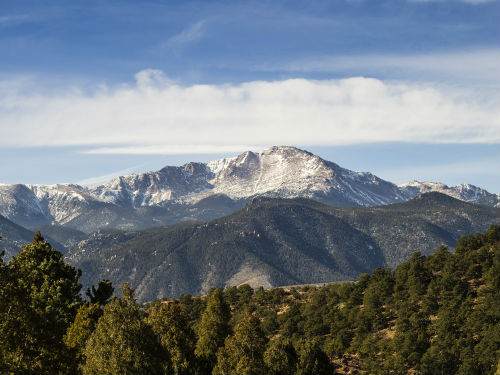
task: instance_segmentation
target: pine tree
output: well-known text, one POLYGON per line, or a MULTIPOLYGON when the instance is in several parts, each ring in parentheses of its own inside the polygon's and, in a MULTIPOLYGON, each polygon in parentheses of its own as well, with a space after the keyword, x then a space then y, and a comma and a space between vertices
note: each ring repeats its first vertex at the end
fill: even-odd
POLYGON ((81 286, 78 282, 81 273, 64 262, 62 254, 52 248, 49 243, 45 242, 38 231, 32 243, 27 244, 8 264, 1 267, 6 276, 0 292, 1 305, 0 338, 5 372, 19 373, 54 374, 68 371, 67 364, 71 362, 71 353, 64 343, 64 336, 74 317, 81 302, 79 293, 81 286))
POLYGON ((72 372, 76 373, 80 372, 85 360, 85 356, 83 355, 83 351, 86 345, 88 339, 95 329, 99 318, 103 315, 103 311, 97 303, 89 305, 82 305, 77 312, 74 322, 69 328, 65 338, 66 345, 73 351, 75 360, 72 372))
POLYGON ((321 349, 317 341, 303 340, 296 343, 296 347, 298 358, 295 375, 329 375, 333 373, 334 368, 326 354, 321 349))
POLYGON ((226 303, 221 289, 216 289, 207 296, 207 307, 202 315, 201 322, 198 328, 198 339, 196 346, 195 353, 200 360, 205 372, 210 373, 214 366, 217 360, 217 355, 218 349, 224 345, 224 341, 230 331, 229 321, 230 319, 230 312, 228 304, 226 303))
POLYGON ((96 288, 92 285, 92 289, 88 288, 86 294, 89 297, 91 305, 96 303, 102 306, 106 305, 110 300, 112 296, 114 291, 114 287, 112 285, 111 281, 107 280, 101 280, 96 288))
POLYGON ((196 341, 194 332, 189 325, 188 321, 179 305, 174 303, 165 304, 161 303, 153 307, 147 320, 154 332, 159 338, 163 348, 169 355, 171 362, 173 372, 178 375, 183 375, 194 374, 196 371, 196 359, 194 353, 195 345, 196 341))
POLYGON ((261 328, 259 319, 247 312, 235 327, 234 334, 225 340, 225 345, 219 351, 217 355, 217 363, 212 374, 237 375, 261 375, 267 373, 263 358, 264 352, 266 348, 267 339, 261 328))
POLYGON ((86 359, 83 368, 83 373, 91 375, 111 375, 164 374, 169 367, 168 356, 162 348, 158 339, 154 334, 151 328, 143 319, 143 314, 133 297, 133 290, 125 283, 122 288, 123 298, 115 298, 104 308, 103 315, 99 318, 96 328, 87 341, 83 354, 86 359))
POLYGON ((295 373, 297 360, 297 354, 290 340, 276 339, 270 342, 263 356, 265 364, 269 375, 287 375, 295 373))

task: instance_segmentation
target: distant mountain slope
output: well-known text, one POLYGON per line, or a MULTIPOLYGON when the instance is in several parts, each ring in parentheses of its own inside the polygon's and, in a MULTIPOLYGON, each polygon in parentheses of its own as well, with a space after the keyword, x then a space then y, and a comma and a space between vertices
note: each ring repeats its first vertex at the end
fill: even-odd
MULTIPOLYGON (((74 247, 80 242, 88 237, 88 234, 78 230, 63 226, 57 225, 40 225, 30 229, 34 232, 39 230, 43 235, 43 236, 51 239, 62 245, 65 249, 69 249, 74 247)), ((54 248, 59 251, 64 252, 64 251, 58 248, 56 244, 52 244, 54 248)))
POLYGON ((0 215, 0 235, 2 236, 2 240, 0 240, 0 252, 5 251, 5 256, 4 260, 9 258, 17 252, 25 243, 30 242, 33 238, 33 232, 16 224, 11 221, 0 215))
POLYGON ((141 300, 177 296, 183 293, 204 293, 210 288, 245 283, 269 286, 324 282, 355 279, 360 273, 369 272, 377 267, 394 267, 410 257, 414 251, 431 254, 440 243, 451 247, 462 234, 486 230, 490 224, 500 223, 500 210, 463 202, 439 193, 430 193, 405 203, 369 208, 335 208, 312 200, 257 198, 236 213, 207 223, 188 223, 165 228, 154 228, 144 231, 94 233, 92 237, 82 242, 68 254, 68 259, 83 270, 83 282, 89 285, 103 278, 110 278, 116 285, 126 281, 132 284, 141 300))
POLYGON ((462 200, 494 206, 499 204, 498 196, 471 185, 459 185, 452 188, 440 183, 414 182, 398 186, 367 172, 354 172, 305 151, 292 147, 275 147, 256 153, 249 151, 236 157, 204 163, 188 163, 180 167, 166 167, 158 171, 122 176, 96 187, 85 187, 71 184, 45 185, 26 185, 0 184, 0 214, 25 227, 56 223, 89 233, 101 229, 139 229, 154 225, 164 225, 186 220, 209 220, 234 212, 250 200, 259 196, 282 198, 308 198, 339 207, 374 206, 406 201, 425 192, 438 191, 462 200))
POLYGON ((14 222, 27 227, 30 226, 51 223, 50 214, 44 210, 39 200, 34 193, 28 186, 20 184, 0 184, 0 215, 5 217, 14 222))
POLYGON ((473 202, 475 203, 492 207, 499 207, 500 209, 500 194, 495 195, 491 194, 492 195, 487 195, 483 197, 477 199, 473 202))
MULTIPOLYGON (((31 242, 33 239, 35 232, 18 225, 4 217, 0 215, 0 236, 3 238, 0 241, 0 252, 5 251, 5 255, 4 260, 8 260, 20 250, 24 244, 31 242)), ((52 244, 52 246, 62 253, 66 252, 68 249, 52 237, 44 232, 43 234, 45 239, 52 244)))
MULTIPOLYGON (((439 192, 453 197, 460 200, 477 203, 481 204, 481 200, 487 197, 497 197, 493 194, 490 194, 485 190, 470 184, 462 184, 452 187, 450 187, 442 183, 411 181, 411 182, 399 185, 398 186, 404 195, 410 198, 416 197, 418 195, 429 192, 439 192)), ((488 205, 494 206, 494 204, 485 204, 488 205)))
POLYGON ((353 226, 374 239, 384 252, 384 257, 388 266, 394 267, 410 257, 415 251, 419 251, 426 255, 432 253, 438 245, 444 244, 452 248, 460 236, 471 233, 484 231, 492 224, 500 224, 500 209, 473 204, 461 201, 442 193, 433 192, 423 194, 405 203, 376 207, 344 209, 328 208, 329 212, 341 218, 353 226))

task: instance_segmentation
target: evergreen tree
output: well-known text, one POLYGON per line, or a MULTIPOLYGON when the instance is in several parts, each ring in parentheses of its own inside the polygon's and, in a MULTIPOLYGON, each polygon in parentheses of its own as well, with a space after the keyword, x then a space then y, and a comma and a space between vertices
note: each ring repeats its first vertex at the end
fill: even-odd
POLYGON ((230 312, 229 305, 225 302, 223 293, 221 289, 214 289, 207 297, 207 303, 206 308, 202 315, 200 324, 198 328, 198 340, 196 344, 195 354, 199 357, 202 365, 206 373, 210 373, 214 366, 217 360, 217 355, 218 349, 224 345, 224 341, 230 330, 229 322, 230 318, 230 312))
POLYGON ((260 326, 260 320, 247 312, 244 317, 239 321, 234 330, 234 334, 226 339, 224 347, 220 348, 217 357, 217 363, 212 374, 237 375, 261 375, 266 373, 263 356, 266 346, 267 340, 260 326))
POLYGON ((267 373, 271 375, 287 375, 295 373, 297 361, 297 354, 290 340, 286 339, 274 339, 269 344, 263 356, 265 364, 267 368, 267 373))
POLYGON ((151 328, 143 319, 143 314, 133 297, 133 290, 125 283, 122 288, 123 298, 115 298, 104 308, 103 315, 99 318, 96 328, 87 341, 84 351, 85 361, 82 373, 90 375, 118 375, 164 374, 169 368, 168 354, 162 349, 158 339, 154 334, 151 328))
POLYGON ((329 375, 333 373, 334 367, 325 353, 321 349, 317 341, 305 340, 301 340, 296 343, 296 347, 298 358, 295 375, 329 375))
POLYGON ((81 273, 63 261, 62 254, 52 248, 49 243, 45 242, 38 231, 32 243, 26 245, 8 264, 1 267, 5 276, 0 292, 1 306, 0 337, 4 367, 9 372, 20 374, 57 374, 69 371, 68 364, 72 362, 70 352, 64 343, 64 336, 73 319, 81 302, 79 293, 81 286, 78 282, 81 273))
POLYGON ((112 285, 111 281, 107 280, 103 280, 99 282, 98 287, 92 286, 92 289, 88 288, 86 294, 89 297, 91 305, 96 303, 102 306, 106 305, 112 297, 114 291, 114 287, 112 285))
POLYGON ((194 374, 196 371, 196 359, 194 353, 196 340, 195 335, 188 322, 179 304, 173 303, 166 304, 162 303, 153 307, 148 318, 148 322, 151 326, 155 334, 159 337, 162 347, 169 355, 174 373, 180 375, 194 374))
POLYGON ((81 368, 85 362, 85 358, 83 352, 88 339, 95 329, 99 318, 103 315, 103 310, 95 303, 90 305, 82 305, 77 312, 74 322, 69 328, 65 338, 65 343, 73 352, 75 360, 73 366, 72 373, 81 372, 81 368))

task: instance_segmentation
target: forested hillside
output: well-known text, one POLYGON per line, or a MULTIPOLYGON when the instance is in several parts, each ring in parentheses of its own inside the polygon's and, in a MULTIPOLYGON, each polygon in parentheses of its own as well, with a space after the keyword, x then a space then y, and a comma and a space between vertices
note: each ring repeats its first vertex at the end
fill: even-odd
POLYGON ((299 288, 253 289, 246 285, 224 289, 212 289, 207 296, 184 295, 178 299, 157 301, 139 305, 134 298, 133 291, 126 283, 121 287, 121 298, 111 297, 114 288, 105 280, 87 292, 87 301, 80 296, 79 272, 63 262, 62 255, 53 249, 39 234, 7 263, 0 262, 0 373, 7 374, 352 374, 490 374, 500 371, 500 226, 493 226, 484 234, 467 235, 460 238, 453 253, 443 246, 427 258, 418 252, 394 270, 379 268, 370 274, 362 274, 357 281, 299 288))
POLYGON ((377 207, 333 207, 308 199, 286 199, 256 198, 237 213, 205 223, 184 223, 162 228, 151 228, 140 231, 105 231, 93 234, 65 255, 72 264, 83 270, 82 283, 91 285, 106 277, 118 286, 127 281, 136 291, 136 296, 141 302, 164 297, 178 297, 184 293, 206 294, 211 287, 224 287, 246 283, 254 287, 272 287, 284 285, 356 280, 360 274, 370 272, 379 267, 395 267, 411 257, 417 250, 428 256, 441 244, 454 248, 459 237, 465 234, 486 231, 491 224, 500 224, 500 209, 467 203, 440 193, 428 193, 407 202, 377 207))

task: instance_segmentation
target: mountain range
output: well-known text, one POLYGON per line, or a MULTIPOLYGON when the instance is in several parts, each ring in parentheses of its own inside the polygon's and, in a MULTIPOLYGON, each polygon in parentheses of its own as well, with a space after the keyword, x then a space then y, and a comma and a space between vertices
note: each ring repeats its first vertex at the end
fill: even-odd
POLYGON ((85 288, 103 279, 109 279, 116 285, 129 281, 141 301, 178 296, 183 293, 204 294, 211 288, 247 283, 253 286, 271 286, 351 280, 378 267, 395 267, 417 251, 430 255, 440 243, 452 247, 460 236, 468 233, 483 232, 492 224, 500 224, 499 196, 472 185, 447 186, 439 183, 413 181, 399 186, 367 172, 354 172, 303 150, 286 146, 270 148, 258 153, 248 151, 238 156, 205 163, 189 163, 179 167, 167 166, 158 171, 117 177, 99 186, 83 186, 72 184, 42 185, 0 184, 0 251, 5 250, 7 260, 39 230, 54 247, 64 253, 66 259, 83 271, 82 281, 85 288))
POLYGON ((204 163, 191 162, 179 167, 167 166, 157 171, 117 177, 99 186, 82 186, 73 184, 40 185, 0 184, 0 215, 26 228, 37 228, 41 226, 56 224, 88 233, 103 229, 115 229, 132 230, 190 220, 206 221, 235 212, 255 197, 263 196, 278 198, 307 198, 338 207, 375 206, 407 201, 425 192, 438 191, 464 201, 499 207, 499 197, 475 186, 466 184, 450 187, 440 183, 421 182, 413 181, 399 186, 367 172, 355 172, 294 147, 273 147, 258 153, 248 151, 237 156, 204 163))
POLYGON ((362 273, 367 273, 378 267, 394 267, 406 260, 416 251, 429 255, 441 244, 447 245, 452 249, 460 235, 486 230, 491 224, 500 224, 500 209, 464 202, 440 193, 433 192, 421 195, 407 202, 375 207, 333 207, 308 199, 255 198, 242 209, 230 215, 204 223, 182 223, 165 227, 156 227, 138 231, 101 231, 93 233, 66 254, 66 258, 84 272, 81 281, 88 286, 106 277, 118 285, 126 281, 136 289, 136 296, 142 301, 178 296, 184 293, 201 294, 213 287, 223 287, 247 283, 254 287, 261 286, 267 287, 309 283, 318 283, 356 279, 362 273))

